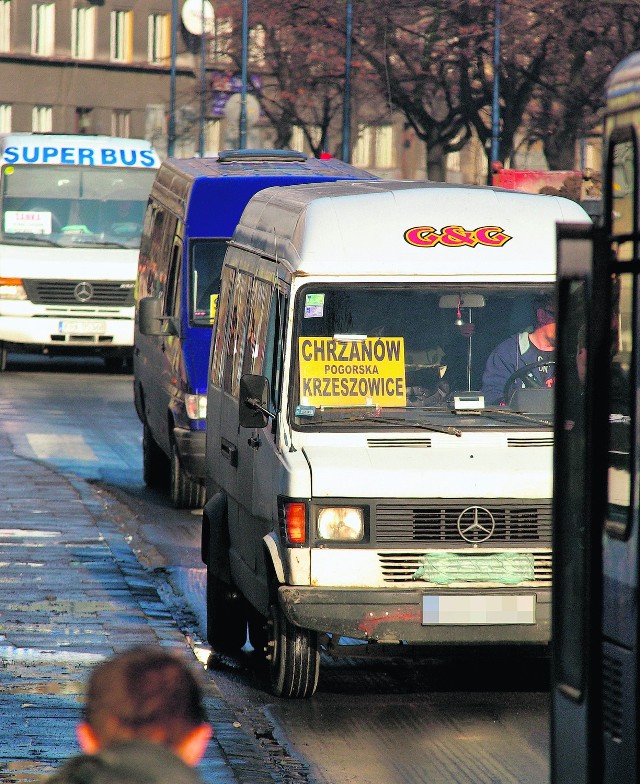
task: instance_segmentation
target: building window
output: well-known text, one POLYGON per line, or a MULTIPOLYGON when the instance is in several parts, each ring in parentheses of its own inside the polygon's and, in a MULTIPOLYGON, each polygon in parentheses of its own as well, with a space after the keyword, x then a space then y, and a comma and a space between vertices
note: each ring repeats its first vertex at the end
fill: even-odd
POLYGON ((389 169, 395 165, 395 159, 393 143, 393 125, 372 126, 361 124, 358 128, 358 136, 352 154, 352 161, 354 165, 362 167, 374 167, 380 169, 389 169))
POLYGON ((72 12, 71 43, 72 57, 80 59, 93 59, 95 55, 95 25, 96 13, 95 8, 79 8, 73 7, 72 12))
POLYGON ((214 22, 214 36, 209 48, 209 52, 210 58, 219 63, 229 63, 233 62, 232 53, 232 42, 233 26, 231 18, 219 18, 216 16, 214 22))
POLYGON ((10 34, 11 28, 11 0, 0 0, 0 51, 7 52, 11 50, 11 38, 10 34))
POLYGON ((82 134, 87 134, 91 132, 92 118, 92 108, 88 107, 76 107, 76 132, 82 134))
POLYGON ((112 112, 111 123, 111 136, 120 137, 128 138, 130 135, 130 112, 125 110, 115 110, 112 112))
POLYGON ((371 156, 372 148, 372 136, 373 128, 362 124, 358 126, 358 132, 357 139, 352 152, 352 162, 355 166, 364 167, 372 166, 371 156))
POLYGON ((34 106, 32 112, 32 132, 48 133, 53 131, 52 118, 52 106, 34 106))
POLYGON ((112 61, 125 62, 131 62, 133 57, 133 11, 112 11, 111 16, 110 45, 110 58, 112 61))
MULTIPOLYGON (((305 134, 305 130, 300 126, 294 126, 291 134, 290 145, 291 149, 307 153, 311 151, 311 147, 305 134)), ((311 137, 314 146, 317 148, 320 143, 322 132, 320 126, 307 126, 306 130, 311 137)))
POLYGON ((11 132, 12 128, 12 108, 11 104, 0 104, 0 133, 7 133, 11 132))
POLYGON ((249 30, 248 51, 248 56, 249 62, 262 68, 265 64, 266 34, 265 29, 261 24, 249 30))
POLYGON ((207 119, 205 122, 204 134, 205 140, 205 155, 212 155, 218 152, 221 148, 221 122, 218 120, 207 119))
POLYGON ((55 31, 55 3, 40 3, 32 5, 31 46, 31 53, 35 55, 44 56, 50 56, 54 54, 55 31))
POLYGON ((393 139, 393 129, 392 125, 383 125, 375 128, 375 167, 382 169, 388 169, 395 167, 395 161, 393 139))
POLYGON ((171 18, 169 14, 151 14, 148 18, 148 61, 151 63, 166 65, 170 59, 171 35, 171 18))

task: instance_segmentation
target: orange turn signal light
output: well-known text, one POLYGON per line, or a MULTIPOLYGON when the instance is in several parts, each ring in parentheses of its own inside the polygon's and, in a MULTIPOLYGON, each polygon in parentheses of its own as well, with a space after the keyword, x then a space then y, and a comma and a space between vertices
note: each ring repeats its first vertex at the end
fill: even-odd
POLYGON ((306 540, 306 504, 299 502, 292 502, 284 504, 284 514, 286 531, 289 542, 296 544, 303 544, 306 540))

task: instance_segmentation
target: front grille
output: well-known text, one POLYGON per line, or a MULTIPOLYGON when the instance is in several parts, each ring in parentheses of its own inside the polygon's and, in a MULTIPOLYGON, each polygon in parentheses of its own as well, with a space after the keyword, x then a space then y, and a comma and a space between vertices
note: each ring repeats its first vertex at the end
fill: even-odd
POLYGON ((506 500, 499 500, 483 504, 476 500, 442 500, 438 502, 397 502, 390 504, 378 503, 375 508, 375 541, 379 544, 440 543, 469 545, 469 539, 465 540, 460 529, 468 529, 473 512, 467 511, 477 506, 483 510, 483 530, 476 543, 486 547, 493 547, 504 544, 521 544, 525 542, 551 546, 551 500, 525 502, 506 500), (489 512, 494 521, 492 533, 486 537, 487 521, 491 518, 484 512, 489 512), (465 515, 459 526, 459 520, 464 511, 465 515))
MULTIPOLYGON (((382 551, 377 554, 385 583, 395 584, 409 582, 415 585, 424 585, 424 581, 413 581, 413 576, 422 564, 425 556, 425 551, 382 551)), ((551 552, 532 552, 534 560, 534 583, 537 587, 550 586, 552 574, 552 559, 551 552)), ((530 583, 520 583, 521 587, 530 583)))
POLYGON ((94 281, 60 280, 22 280, 29 300, 35 304, 48 305, 69 305, 95 307, 104 306, 126 307, 134 305, 134 291, 133 284, 129 281, 94 281), (75 294, 78 286, 81 286, 80 297, 75 294))

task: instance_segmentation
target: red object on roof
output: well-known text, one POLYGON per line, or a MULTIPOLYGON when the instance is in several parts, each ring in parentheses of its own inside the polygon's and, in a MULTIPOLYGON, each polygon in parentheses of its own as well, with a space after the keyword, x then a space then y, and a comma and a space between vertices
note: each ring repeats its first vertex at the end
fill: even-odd
POLYGON ((502 169, 493 172, 492 185, 499 187, 532 193, 540 193, 542 188, 549 187, 560 189, 569 178, 582 177, 581 171, 565 170, 548 171, 542 170, 522 170, 502 169))

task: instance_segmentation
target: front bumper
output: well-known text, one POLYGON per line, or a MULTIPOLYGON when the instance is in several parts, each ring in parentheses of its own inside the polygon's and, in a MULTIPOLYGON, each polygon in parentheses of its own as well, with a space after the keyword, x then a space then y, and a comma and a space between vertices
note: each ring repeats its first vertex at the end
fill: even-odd
POLYGON ((485 645, 516 644, 545 645, 549 643, 551 634, 551 589, 513 588, 463 590, 429 589, 404 591, 360 589, 337 589, 310 587, 281 586, 278 591, 281 607, 290 622, 300 627, 352 638, 382 642, 396 642, 401 640, 418 645, 485 645), (535 624, 446 624, 422 625, 422 600, 425 595, 448 595, 463 596, 468 595, 486 594, 494 596, 500 594, 507 596, 536 594, 535 624))
POLYGON ((69 349, 105 350, 111 348, 133 348, 133 314, 129 317, 125 316, 111 317, 101 314, 77 312, 53 316, 41 314, 22 317, 4 315, 0 316, 0 342, 17 350, 22 346, 45 347, 55 348, 63 351, 69 349), (77 332, 72 331, 75 324, 79 327, 77 332), (99 328, 92 331, 94 325, 99 328))

